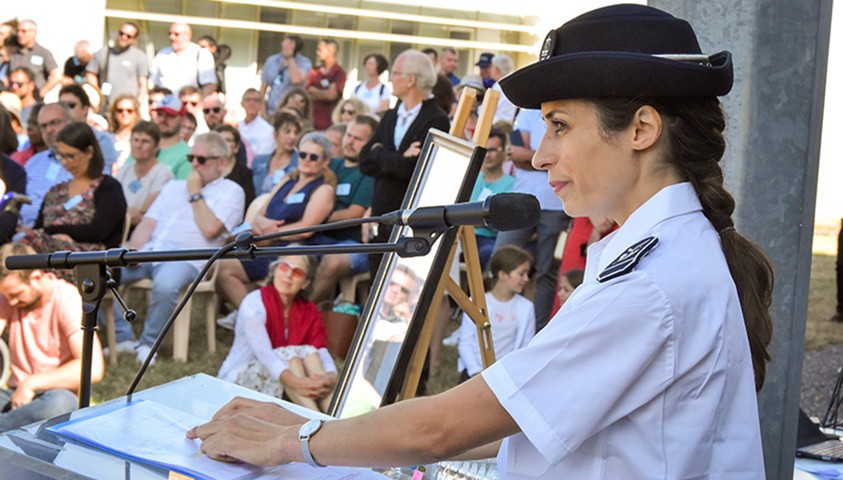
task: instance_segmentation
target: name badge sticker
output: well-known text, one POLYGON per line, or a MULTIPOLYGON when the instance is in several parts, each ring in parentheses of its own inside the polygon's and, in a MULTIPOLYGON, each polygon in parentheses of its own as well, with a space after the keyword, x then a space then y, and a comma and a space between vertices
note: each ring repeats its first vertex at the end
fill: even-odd
POLYGON ((277 169, 273 175, 273 179, 272 181, 273 185, 277 184, 280 181, 284 174, 284 170, 282 169, 277 169))
POLYGON ((320 82, 321 87, 327 89, 330 84, 329 80, 327 79, 322 79, 320 82))
POLYGON ((345 183, 337 185, 336 194, 338 196, 346 196, 350 194, 351 192, 351 184, 349 183, 345 183))
POLYGON ((30 62, 32 65, 39 66, 39 67, 44 65, 44 59, 42 56, 38 55, 35 55, 31 56, 30 62))
POLYGON ((77 205, 82 201, 82 196, 78 194, 68 200, 64 205, 64 209, 67 211, 71 210, 73 208, 77 205))
POLYGON ((136 193, 141 190, 142 186, 142 183, 137 179, 133 181, 128 185, 129 190, 133 193, 136 193))
POLYGON ((50 163, 45 174, 46 178, 51 181, 55 181, 56 180, 60 170, 63 167, 57 163, 50 163))
POLYGON ((103 82, 101 86, 101 93, 105 96, 110 96, 112 92, 112 85, 108 82, 103 82))
POLYGON ((290 204, 298 204, 302 203, 305 199, 305 194, 301 192, 293 194, 291 194, 287 199, 287 203, 290 204))

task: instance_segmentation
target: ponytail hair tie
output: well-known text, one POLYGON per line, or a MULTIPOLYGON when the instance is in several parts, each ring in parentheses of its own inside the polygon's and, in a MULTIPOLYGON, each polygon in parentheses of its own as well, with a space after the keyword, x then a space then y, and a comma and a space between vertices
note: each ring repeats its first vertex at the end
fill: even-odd
POLYGON ((736 228, 733 226, 729 226, 724 228, 719 231, 719 235, 721 235, 721 236, 731 231, 736 231, 736 228))

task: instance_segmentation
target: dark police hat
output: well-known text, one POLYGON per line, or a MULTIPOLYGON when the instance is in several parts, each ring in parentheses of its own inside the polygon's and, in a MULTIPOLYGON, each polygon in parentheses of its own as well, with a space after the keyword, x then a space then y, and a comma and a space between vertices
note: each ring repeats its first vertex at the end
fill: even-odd
POLYGON ((539 61, 518 70, 500 80, 501 87, 509 100, 521 108, 539 108, 542 102, 574 98, 610 98, 644 96, 657 97, 696 96, 707 97, 724 95, 730 91, 733 81, 731 54, 725 51, 709 56, 702 53, 695 34, 689 23, 660 10, 648 6, 625 4, 606 7, 586 13, 549 32, 543 43, 539 61))

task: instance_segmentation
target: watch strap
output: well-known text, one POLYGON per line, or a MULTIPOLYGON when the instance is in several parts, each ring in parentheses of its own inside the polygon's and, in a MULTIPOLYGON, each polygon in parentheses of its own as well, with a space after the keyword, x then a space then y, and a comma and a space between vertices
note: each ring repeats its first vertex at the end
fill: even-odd
POLYGON ((204 197, 202 193, 198 193, 190 196, 189 202, 192 203, 200 200, 204 198, 204 197))
POLYGON ((301 444, 302 454, 304 459, 307 464, 313 467, 325 467, 327 466, 318 462, 313 456, 310 450, 309 442, 313 435, 318 432, 321 426, 324 421, 319 419, 313 419, 304 424, 299 431, 299 439, 301 444))

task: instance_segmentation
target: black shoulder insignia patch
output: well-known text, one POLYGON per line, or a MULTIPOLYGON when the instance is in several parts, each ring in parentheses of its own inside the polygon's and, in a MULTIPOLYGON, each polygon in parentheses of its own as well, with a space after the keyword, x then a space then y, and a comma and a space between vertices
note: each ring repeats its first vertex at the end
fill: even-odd
POLYGON ((626 274, 632 271, 642 258, 652 250, 657 245, 658 241, 657 237, 650 236, 636 243, 628 248, 619 256, 608 265, 596 278, 598 282, 604 282, 626 274))

